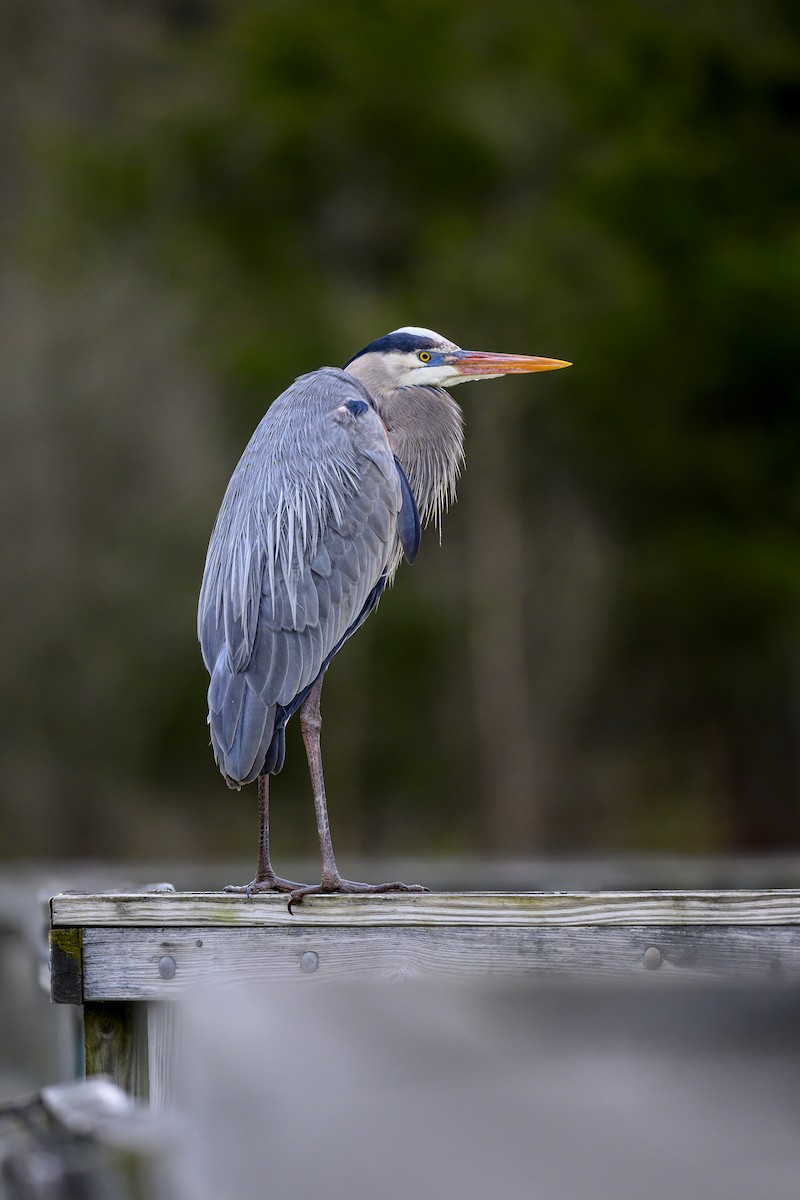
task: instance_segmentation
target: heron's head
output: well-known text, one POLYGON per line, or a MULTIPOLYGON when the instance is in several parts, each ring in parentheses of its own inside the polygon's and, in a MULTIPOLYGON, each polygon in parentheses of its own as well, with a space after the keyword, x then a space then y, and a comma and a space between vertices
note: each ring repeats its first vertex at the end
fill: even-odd
POLYGON ((431 330, 414 327, 402 327, 372 342, 350 359, 344 368, 358 377, 369 391, 378 395, 398 389, 419 386, 449 388, 472 379, 489 379, 511 374, 553 370, 572 365, 566 361, 547 358, 465 350, 431 330))

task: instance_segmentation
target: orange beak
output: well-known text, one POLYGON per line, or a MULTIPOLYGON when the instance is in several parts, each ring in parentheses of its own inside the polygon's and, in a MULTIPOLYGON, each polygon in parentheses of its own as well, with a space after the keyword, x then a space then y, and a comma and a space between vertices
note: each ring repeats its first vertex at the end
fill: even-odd
POLYGON ((573 365, 569 361, 533 356, 512 355, 478 351, 458 350, 442 356, 445 362, 456 370, 458 374, 467 377, 496 377, 509 374, 547 371, 559 369, 573 365))

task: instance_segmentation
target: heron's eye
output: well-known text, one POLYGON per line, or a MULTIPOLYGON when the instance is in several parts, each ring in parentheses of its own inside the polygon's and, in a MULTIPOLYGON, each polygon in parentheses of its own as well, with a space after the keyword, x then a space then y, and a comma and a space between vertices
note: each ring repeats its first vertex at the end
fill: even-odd
POLYGON ((430 361, 432 356, 429 352, 425 351, 421 351, 418 355, 419 361, 426 363, 430 361))

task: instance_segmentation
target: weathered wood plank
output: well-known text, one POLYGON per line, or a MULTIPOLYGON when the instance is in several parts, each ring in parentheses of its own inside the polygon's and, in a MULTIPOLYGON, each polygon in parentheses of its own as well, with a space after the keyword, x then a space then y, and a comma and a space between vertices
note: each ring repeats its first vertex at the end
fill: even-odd
POLYGON ((51 904, 53 926, 203 926, 207 927, 328 926, 431 926, 666 925, 800 925, 800 890, 741 890, 725 891, 664 891, 427 893, 417 895, 311 896, 289 914, 285 896, 261 895, 249 899, 223 893, 184 892, 160 895, 127 893, 53 896, 51 904))
POLYGON ((394 978, 432 975, 456 980, 487 976, 495 980, 568 973, 601 978, 633 975, 706 979, 727 978, 745 979, 768 978, 800 979, 800 928, 789 927, 766 928, 694 926, 606 927, 586 926, 566 928, 370 928, 178 929, 174 928, 132 929, 86 928, 84 936, 84 991, 88 999, 165 1000, 204 983, 252 983, 363 976, 394 978))
POLYGON ((51 928, 49 936, 51 1000, 55 1003, 72 1004, 81 1004, 83 999, 82 978, 82 932, 80 928, 70 927, 51 928))
POLYGON ((135 1097, 147 1098, 149 1088, 146 1007, 118 1001, 93 1003, 93 997, 85 995, 84 1016, 85 1071, 87 1076, 102 1075, 107 1076, 124 1091, 135 1097))

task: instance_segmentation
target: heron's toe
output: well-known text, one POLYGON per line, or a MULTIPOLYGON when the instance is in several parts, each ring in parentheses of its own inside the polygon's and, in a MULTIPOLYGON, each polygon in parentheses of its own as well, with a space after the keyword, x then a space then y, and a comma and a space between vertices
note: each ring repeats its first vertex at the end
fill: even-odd
POLYGON ((245 885, 227 885, 222 889, 224 893, 244 895, 248 898, 255 894, 261 894, 270 892, 279 893, 295 892, 304 888, 302 884, 279 877, 273 876, 268 878, 261 879, 257 878, 245 885))

